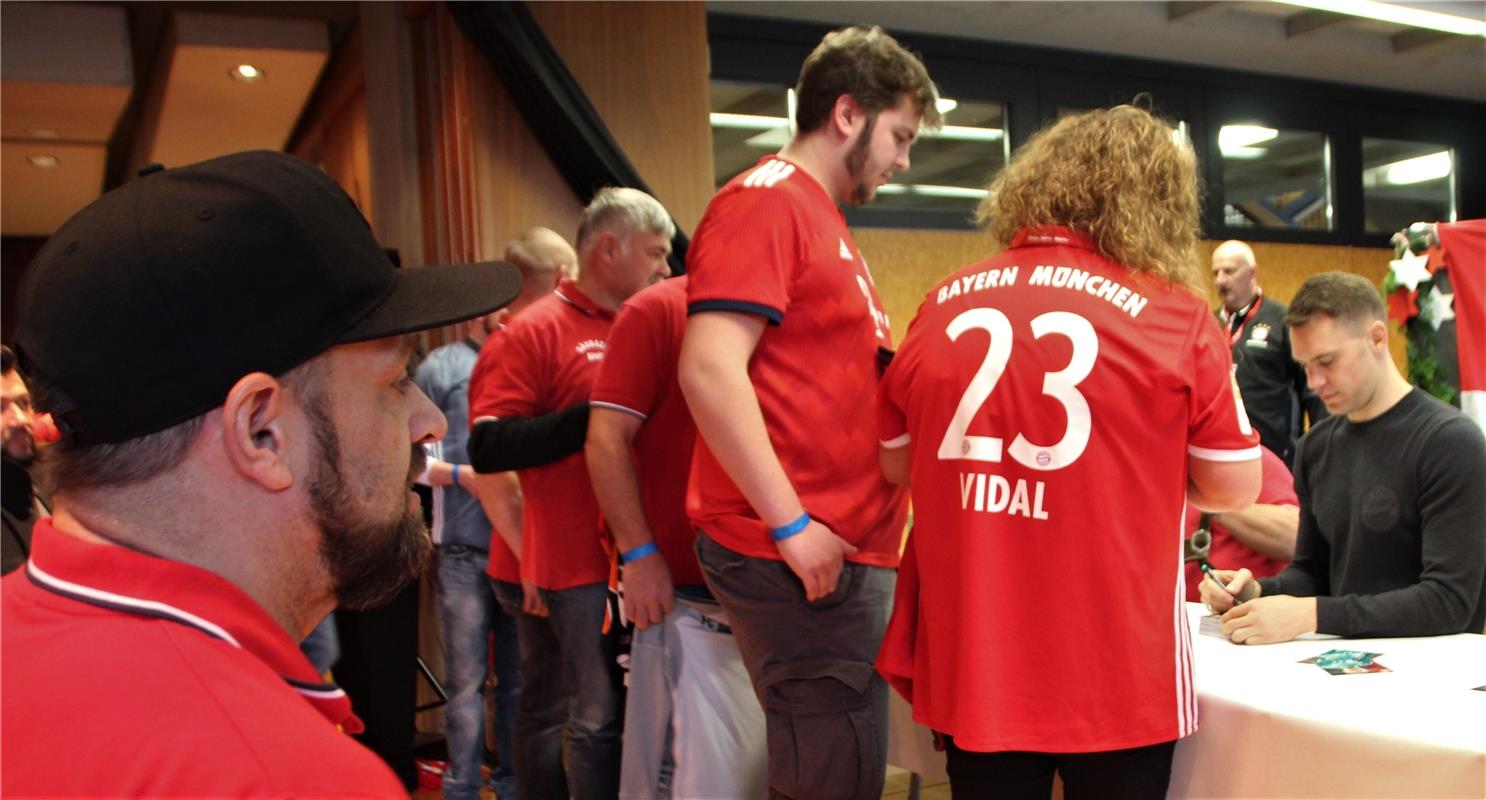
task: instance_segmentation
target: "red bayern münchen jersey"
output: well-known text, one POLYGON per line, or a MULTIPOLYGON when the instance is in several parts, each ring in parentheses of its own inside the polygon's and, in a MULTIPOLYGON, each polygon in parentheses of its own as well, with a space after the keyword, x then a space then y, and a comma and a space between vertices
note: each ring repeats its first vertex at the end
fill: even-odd
POLYGON ((229 580, 203 569, 114 545, 85 541, 57 531, 49 518, 35 525, 29 563, 0 580, 0 762, 0 793, 7 797, 407 797, 399 780, 379 758, 345 733, 365 730, 343 689, 323 682, 290 635, 257 603, 229 580))
POLYGON ((1200 297, 1156 278, 1135 274, 1097 254, 1089 236, 1046 226, 1020 232, 1005 253, 957 271, 930 291, 885 378, 878 404, 883 445, 909 447, 915 524, 878 668, 913 705, 915 720, 954 736, 957 745, 972 751, 1095 752, 1173 741, 1196 730, 1196 708, 1183 589, 1183 529, 1189 456, 1222 461, 1252 460, 1260 454, 1234 385, 1228 343, 1200 297))
MULTIPOLYGON (((769 321, 749 363, 749 372, 773 448, 807 512, 860 550, 846 560, 885 567, 897 566, 906 509, 906 494, 884 480, 879 467, 871 399, 879 382, 879 353, 892 347, 888 320, 866 264, 856 248, 841 213, 822 186, 797 165, 773 155, 731 181, 711 200, 688 251, 688 312, 729 311, 759 314, 769 321)), ((702 440, 698 441, 691 474, 687 508, 694 523, 725 547, 747 556, 781 558, 763 523, 702 440)))
MULTIPOLYGON (((520 583, 520 570, 519 561, 492 524, 488 553, 486 573, 495 580, 515 584, 520 583)), ((467 397, 472 401, 477 393, 477 388, 486 382, 499 358, 492 353, 498 346, 495 341, 505 328, 501 326, 489 332, 471 375, 467 397), (487 351, 491 351, 492 355, 487 356, 487 351)), ((474 415, 469 415, 469 423, 472 429, 474 425, 474 415)))
MULTIPOLYGON (((613 315, 582 294, 572 281, 564 279, 553 293, 531 304, 509 322, 502 334, 486 342, 471 378, 470 401, 471 425, 483 418, 532 417, 561 410, 572 404, 587 401, 604 355, 613 315)), ((518 471, 524 497, 521 575, 543 589, 557 590, 595 583, 608 583, 611 557, 603 544, 597 503, 593 494, 583 454, 579 452, 548 465, 518 471)))
POLYGON ((627 301, 618 313, 607 341, 607 353, 591 396, 591 404, 635 415, 645 421, 636 436, 633 446, 644 512, 657 545, 667 563, 675 586, 702 586, 704 582, 693 547, 696 538, 685 508, 687 481, 697 432, 679 385, 677 366, 685 329, 687 277, 681 276, 642 290, 627 301))
MULTIPOLYGON (((1207 561, 1215 568, 1227 570, 1250 569, 1256 578, 1270 577, 1279 573, 1290 562, 1268 557, 1250 548, 1237 538, 1218 519, 1211 522, 1211 544, 1207 561)), ((1289 469, 1279 457, 1261 445, 1262 484, 1256 503, 1297 508, 1299 503, 1294 487, 1294 479, 1289 469)), ((1198 561, 1186 564, 1186 596, 1188 601, 1200 602, 1200 581, 1205 579, 1198 561)), ((1201 511, 1189 506, 1185 526, 1188 535, 1195 531, 1200 520, 1201 511)))

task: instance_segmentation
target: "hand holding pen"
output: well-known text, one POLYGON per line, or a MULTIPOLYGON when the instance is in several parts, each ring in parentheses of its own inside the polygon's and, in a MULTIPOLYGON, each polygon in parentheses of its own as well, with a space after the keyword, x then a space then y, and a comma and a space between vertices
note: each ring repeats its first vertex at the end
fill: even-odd
POLYGON ((1210 565, 1204 562, 1200 567, 1209 579, 1202 582, 1199 589, 1203 603, 1215 613, 1222 614, 1241 602, 1253 599, 1258 596, 1258 587, 1250 570, 1242 569, 1237 571, 1213 570, 1210 565), (1248 593, 1251 584, 1254 590, 1248 593))

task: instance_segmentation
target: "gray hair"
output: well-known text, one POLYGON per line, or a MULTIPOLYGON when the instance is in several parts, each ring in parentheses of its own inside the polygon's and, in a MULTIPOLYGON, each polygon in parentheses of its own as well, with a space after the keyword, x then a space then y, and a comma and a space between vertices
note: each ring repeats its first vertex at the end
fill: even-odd
POLYGON ((618 235, 644 230, 664 235, 668 238, 674 237, 676 228, 669 214, 659 201, 642 191, 625 187, 605 187, 597 193, 581 215, 576 242, 579 251, 583 251, 599 232, 609 232, 618 235))

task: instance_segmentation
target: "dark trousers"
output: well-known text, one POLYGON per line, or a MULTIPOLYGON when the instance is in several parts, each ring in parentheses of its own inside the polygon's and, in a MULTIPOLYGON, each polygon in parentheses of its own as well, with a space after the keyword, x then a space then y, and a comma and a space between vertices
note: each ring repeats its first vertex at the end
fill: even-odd
POLYGON ((835 591, 815 602, 807 602, 801 582, 783 561, 741 556, 699 531, 695 548, 709 589, 727 613, 745 665, 765 713, 770 797, 804 800, 875 800, 881 796, 885 772, 888 723, 886 686, 873 665, 883 637, 896 578, 895 570, 846 563, 835 591))
POLYGON ((962 800, 1000 799, 1025 800, 1049 800, 1055 771, 1063 778, 1065 800, 1096 798, 1100 800, 1163 800, 1168 789, 1175 741, 1125 750, 1068 754, 1007 751, 988 753, 966 751, 955 746, 952 737, 946 737, 947 770, 950 777, 952 796, 962 800))
POLYGON ((520 800, 544 800, 548 798, 567 798, 569 794, 562 758, 562 731, 568 715, 568 699, 562 691, 560 649, 547 621, 522 612, 523 591, 519 584, 491 580, 495 595, 503 610, 515 620, 519 644, 522 684, 513 731, 516 781, 520 800))
POLYGON ((415 581, 405 588, 386 606, 364 611, 336 610, 336 615, 341 654, 332 671, 336 682, 350 697, 353 710, 366 725, 366 731, 355 737, 384 760, 410 791, 418 786, 418 775, 414 760, 414 745, 417 680, 416 670, 419 599, 419 584, 415 581))

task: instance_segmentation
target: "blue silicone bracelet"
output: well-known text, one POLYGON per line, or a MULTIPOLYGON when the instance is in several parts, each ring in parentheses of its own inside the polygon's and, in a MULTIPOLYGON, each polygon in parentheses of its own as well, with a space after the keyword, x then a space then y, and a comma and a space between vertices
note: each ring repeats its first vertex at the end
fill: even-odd
POLYGON ((459 473, 461 464, 455 462, 452 467, 452 481, 453 485, 458 486, 459 484, 459 473))
POLYGON ((806 528, 811 520, 807 511, 797 519, 792 522, 780 527, 769 528, 769 533, 772 539, 777 542, 784 540, 798 534, 806 528))
POLYGON ((621 565, 625 565, 658 552, 658 546, 652 541, 634 548, 630 550, 621 552, 619 556, 619 561, 621 565))

